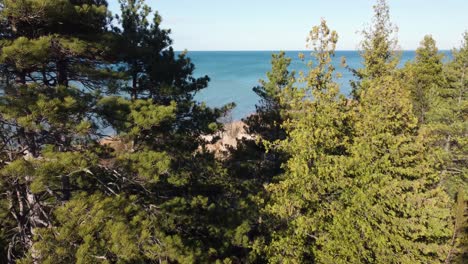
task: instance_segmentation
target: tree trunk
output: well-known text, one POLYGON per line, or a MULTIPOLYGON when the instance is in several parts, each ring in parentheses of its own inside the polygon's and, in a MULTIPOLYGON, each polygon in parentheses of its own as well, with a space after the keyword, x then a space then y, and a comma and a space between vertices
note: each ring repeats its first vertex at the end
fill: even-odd
POLYGON ((68 79, 67 68, 67 64, 66 60, 62 59, 61 59, 56 62, 57 72, 57 84, 60 85, 64 86, 68 86, 68 79))
POLYGON ((136 100, 138 97, 137 88, 138 76, 138 72, 137 67, 138 67, 137 63, 134 63, 133 67, 132 80, 131 97, 132 100, 136 100))

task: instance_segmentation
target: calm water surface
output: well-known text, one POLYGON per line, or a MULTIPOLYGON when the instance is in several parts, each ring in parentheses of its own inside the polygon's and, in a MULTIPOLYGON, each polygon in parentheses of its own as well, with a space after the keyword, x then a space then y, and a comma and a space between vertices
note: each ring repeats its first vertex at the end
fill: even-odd
MULTIPOLYGON (((208 87, 197 94, 195 98, 199 101, 204 101, 210 106, 217 107, 231 102, 235 102, 237 106, 232 113, 235 120, 241 119, 255 111, 255 105, 259 99, 251 89, 259 84, 259 79, 266 79, 266 72, 271 69, 271 54, 277 52, 271 51, 189 51, 188 55, 194 63, 196 68, 195 75, 200 76, 208 75, 211 79, 208 87)), ((343 76, 335 81, 341 84, 341 92, 346 95, 349 95, 351 90, 349 81, 353 79, 353 75, 341 65, 341 58, 345 57, 348 65, 353 68, 361 68, 361 59, 357 51, 338 51, 332 62, 338 72, 343 76)), ((287 51, 286 55, 292 59, 290 70, 300 71, 306 69, 305 63, 298 58, 299 51, 287 51)), ((415 51, 405 51, 402 53, 400 66, 406 62, 413 59, 415 55, 415 51)), ((304 54, 310 54, 310 51, 303 51, 304 54)), ((444 54, 448 55, 449 51, 443 51, 444 54)))

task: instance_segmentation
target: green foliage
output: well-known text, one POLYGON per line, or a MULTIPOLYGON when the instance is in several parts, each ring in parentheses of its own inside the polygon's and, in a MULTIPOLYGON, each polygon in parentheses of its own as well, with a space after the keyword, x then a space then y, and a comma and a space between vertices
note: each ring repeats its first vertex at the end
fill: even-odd
POLYGON ((285 136, 280 126, 282 122, 281 113, 284 109, 285 106, 280 104, 280 95, 283 90, 289 88, 295 81, 294 72, 289 72, 288 68, 291 62, 291 59, 286 57, 284 52, 280 52, 280 53, 272 55, 271 65, 272 67, 270 72, 267 72, 268 81, 260 80, 261 86, 254 87, 253 90, 260 98, 260 104, 256 106, 256 113, 250 116, 244 120, 247 126, 248 133, 260 136, 262 140, 273 141, 279 139, 283 139, 285 136))
POLYGON ((466 161, 468 33, 459 49, 453 51, 453 59, 444 65, 433 38, 425 36, 415 60, 399 71, 394 28, 389 19, 389 8, 384 0, 377 1, 373 26, 363 32, 362 53, 364 68, 352 71, 359 78, 353 85, 354 100, 339 94, 332 63, 338 37, 324 22, 310 31, 308 45, 313 49, 306 73, 300 73, 298 78, 288 70, 291 61, 283 52, 272 55, 271 70, 254 91, 261 99, 256 113, 243 120, 251 138, 240 140, 222 161, 209 152, 203 136, 216 133, 224 127, 219 121, 235 104, 213 109, 194 100, 195 93, 208 86, 209 77, 194 78, 195 67, 184 52, 176 56, 171 46, 170 30, 160 28, 162 18, 141 0, 120 0, 122 14, 113 22, 105 0, 2 0, 0 6, 0 192, 0 263, 373 263, 462 263, 466 256, 466 161))
POLYGON ((292 59, 286 57, 284 52, 272 55, 271 64, 271 70, 267 74, 268 80, 260 80, 261 86, 254 87, 253 91, 261 98, 260 102, 256 107, 256 113, 244 119, 246 132, 252 137, 238 140, 237 147, 230 150, 228 157, 224 163, 232 177, 236 179, 237 199, 236 209, 239 211, 238 226, 235 230, 233 241, 241 249, 237 255, 247 262, 260 262, 265 261, 265 257, 257 250, 259 242, 263 237, 270 237, 269 230, 264 228, 260 212, 266 198, 263 185, 272 181, 283 172, 281 166, 286 160, 286 154, 280 149, 267 149, 266 145, 277 140, 282 140, 286 139, 286 133, 282 127, 286 106, 280 102, 281 95, 285 89, 290 89, 295 82, 294 73, 287 70, 292 59))
POLYGON ((0 63, 1 67, 0 110, 1 157, 0 159, 1 189, 8 204, 8 217, 2 224, 1 231, 7 231, 2 239, 6 244, 4 254, 9 264, 17 261, 24 256, 29 256, 33 259, 40 257, 33 251, 29 251, 34 244, 34 235, 37 229, 50 226, 54 220, 51 212, 60 204, 69 200, 74 190, 92 188, 98 189, 94 173, 101 172, 98 160, 101 149, 97 144, 100 117, 94 110, 107 81, 115 76, 106 63, 108 51, 103 42, 109 39, 106 1, 64 1, 36 0, 14 1, 4 0, 1 4, 0 17, 2 32, 0 39, 0 63))
POLYGON ((280 146, 291 155, 285 166, 286 172, 277 182, 267 186, 271 199, 265 209, 267 222, 270 227, 271 241, 260 239, 269 262, 296 263, 438 263, 444 261, 449 251, 448 243, 453 232, 450 217, 451 202, 440 186, 441 181, 439 171, 441 161, 426 130, 418 130, 418 123, 413 113, 410 92, 398 73, 388 37, 392 31, 388 27, 388 6, 381 0, 376 8, 376 24, 364 43, 369 53, 364 53, 365 67, 362 72, 357 100, 348 101, 338 96, 337 86, 332 79, 333 68, 329 63, 336 41, 335 35, 323 24, 311 31, 311 40, 319 40, 316 49, 316 66, 302 79, 308 83, 306 89, 293 89, 281 97, 290 107, 288 119, 284 124, 288 138, 280 142, 280 146))
POLYGON ((434 110, 431 111, 435 104, 441 90, 446 84, 443 72, 443 62, 442 64, 443 55, 439 53, 434 39, 428 34, 421 42, 420 46, 416 51, 416 57, 414 63, 407 63, 402 71, 409 77, 407 77, 410 87, 414 113, 418 118, 419 122, 424 124, 430 122, 431 116, 427 117, 428 112, 433 114, 434 110))
POLYGON ((286 135, 284 130, 281 126, 283 122, 282 112, 286 111, 286 106, 280 103, 280 97, 283 90, 290 88, 295 81, 294 72, 289 72, 288 67, 292 59, 286 57, 284 52, 272 55, 271 66, 271 71, 267 73, 268 81, 260 80, 261 86, 254 87, 253 90, 261 99, 259 105, 256 106, 256 113, 244 119, 246 132, 252 136, 252 138, 239 140, 237 148, 231 150, 229 164, 230 168, 237 177, 244 175, 247 177, 251 177, 261 185, 271 180, 273 176, 278 175, 283 170, 279 167, 285 160, 284 155, 279 150, 266 150, 265 145, 276 140, 285 139, 286 135))
POLYGON ((283 125, 289 137, 279 142, 279 147, 291 156, 285 165, 286 172, 278 183, 273 183, 267 186, 271 200, 265 209, 269 224, 272 225, 271 238, 265 249, 270 262, 297 263, 313 261, 315 252, 317 248, 316 236, 322 233, 324 225, 331 215, 334 197, 346 184, 340 165, 346 152, 345 146, 349 144, 346 133, 348 116, 346 100, 339 93, 338 86, 333 80, 333 73, 334 69, 330 62, 334 52, 337 40, 337 34, 329 29, 323 20, 321 25, 313 28, 310 34, 310 43, 314 49, 313 54, 317 63, 301 80, 306 83, 305 88, 298 88, 286 89, 282 92, 281 100, 288 100, 281 103, 290 106, 287 112, 287 119, 283 125))
POLYGON ((468 130, 468 102, 467 98, 468 76, 468 33, 464 33, 461 47, 452 51, 453 60, 448 63, 444 69, 448 84, 440 91, 436 107, 433 112, 433 128, 439 136, 439 144, 448 153, 448 159, 446 167, 448 173, 447 178, 448 183, 446 185, 451 195, 454 195, 460 185, 468 189, 468 172, 467 167, 468 155, 468 143, 466 135, 468 130))
POLYGON ((449 200, 437 185, 439 178, 435 168, 437 164, 428 147, 424 135, 417 135, 416 118, 413 116, 408 92, 397 78, 390 75, 373 81, 366 92, 361 93, 361 102, 357 109, 358 117, 356 121, 354 143, 350 151, 349 167, 346 172, 353 181, 343 194, 344 207, 339 212, 334 221, 332 236, 326 238, 346 245, 342 250, 332 243, 324 261, 337 254, 342 261, 380 263, 428 263, 442 261, 447 252, 446 243, 451 231, 451 225, 449 219, 449 200))
POLYGON ((173 101, 169 106, 164 106, 154 105, 150 99, 148 100, 139 100, 132 102, 130 109, 130 117, 134 126, 130 133, 135 135, 139 135, 144 130, 149 130, 153 127, 160 125, 163 120, 172 119, 174 118, 174 112, 176 105, 173 101))
POLYGON ((455 221, 452 240, 446 262, 453 260, 455 264, 464 255, 465 247, 463 240, 466 235, 466 231, 463 226, 464 203, 463 190, 467 189, 466 153, 467 153, 465 136, 466 132, 466 85, 463 80, 466 67, 463 62, 466 58, 466 37, 460 49, 453 52, 453 60, 443 66, 442 57, 438 52, 435 42, 430 36, 426 36, 421 43, 421 47, 417 51, 416 61, 405 66, 404 73, 410 86, 412 100, 415 107, 415 114, 419 117, 420 125, 425 134, 429 139, 433 154, 437 154, 442 163, 437 169, 442 177, 441 183, 449 195, 454 198, 458 196, 455 211, 455 221))
POLYGON ((146 208, 141 206, 137 196, 115 196, 109 197, 98 193, 91 195, 83 193, 77 195, 65 205, 58 208, 55 212, 55 217, 61 225, 53 228, 42 229, 37 233, 42 239, 35 244, 34 248, 38 254, 42 256, 41 263, 61 263, 65 262, 84 263, 141 263, 166 262, 170 259, 177 260, 182 263, 193 263, 194 255, 183 255, 188 250, 183 247, 180 237, 165 235, 157 232, 158 221, 157 216, 159 210, 155 208, 146 208))
POLYGON ((454 223, 454 233, 452 237, 451 244, 451 248, 446 260, 446 263, 463 263, 467 259, 468 255, 468 199, 466 195, 466 188, 460 187, 457 194, 456 200, 456 204, 454 208, 454 223))
POLYGON ((129 168, 130 171, 135 171, 136 177, 141 177, 146 180, 150 182, 157 182, 159 179, 159 175, 166 173, 169 169, 170 163, 170 159, 165 153, 161 153, 152 151, 142 151, 137 153, 125 154, 119 157, 119 161, 121 166, 126 166, 122 164, 126 164, 129 168))
POLYGON ((134 260, 138 261, 141 255, 138 246, 138 227, 141 223, 141 215, 143 211, 134 204, 136 198, 125 199, 124 197, 106 197, 98 194, 92 195, 83 194, 77 196, 66 204, 55 211, 56 218, 62 225, 49 229, 41 229, 37 235, 43 238, 33 246, 41 257, 41 263, 61 263, 65 262, 88 263, 111 263, 117 260, 122 263, 134 260))
MULTIPOLYGON (((64 171, 61 162, 47 168, 51 177, 55 177, 63 182, 63 175, 71 188, 61 207, 54 206, 51 210, 55 212, 51 219, 53 228, 35 228, 36 237, 24 261, 37 260, 53 263, 66 261, 116 263, 177 262, 187 263, 220 261, 235 257, 234 250, 238 244, 244 242, 240 230, 236 231, 239 215, 229 207, 234 204, 230 188, 231 183, 224 170, 211 154, 203 152, 203 141, 200 136, 220 127, 217 118, 230 107, 212 109, 192 100, 195 92, 207 86, 208 76, 196 79, 192 75, 194 66, 184 53, 176 57, 170 45, 169 31, 160 29, 161 19, 157 13, 151 23, 147 18, 151 12, 143 1, 121 1, 122 16, 119 20, 122 28, 112 28, 113 41, 109 47, 112 60, 106 61, 105 68, 112 69, 111 64, 119 64, 118 73, 112 73, 113 83, 104 83, 113 87, 116 94, 106 97, 101 95, 112 90, 102 89, 86 101, 91 107, 80 110, 87 116, 93 116, 89 121, 96 121, 96 131, 107 125, 117 133, 113 138, 89 137, 89 146, 81 146, 81 142, 72 142, 74 161, 79 162, 84 157, 92 158, 92 163, 80 168, 65 162, 70 158, 65 155, 63 161, 72 172, 64 171), (92 145, 100 141, 107 146, 92 145), (83 148, 90 152, 79 151, 83 148)), ((42 179, 39 184, 31 184, 40 191, 52 183, 51 179, 42 179)), ((81 55, 77 52, 68 55, 77 59, 81 55)), ((45 154, 41 153, 41 162, 48 160, 45 154)), ((70 91, 71 87, 64 82, 65 90, 70 91)))
POLYGON ((363 59, 363 68, 359 69, 351 69, 352 73, 358 78, 358 81, 352 81, 351 85, 353 88, 352 94, 355 100, 359 100, 361 90, 368 88, 367 80, 371 80, 391 72, 397 67, 399 60, 396 52, 397 44, 397 40, 395 36, 397 29, 390 21, 390 11, 386 0, 377 0, 373 8, 374 12, 373 22, 371 26, 362 32, 364 39, 361 44, 361 55, 363 59))
POLYGON ((466 141, 463 136, 466 131, 466 92, 463 87, 463 72, 467 70, 463 65, 464 56, 463 52, 466 48, 466 39, 459 51, 455 50, 453 54, 453 60, 443 66, 442 57, 438 52, 435 42, 430 36, 426 36, 421 43, 421 47, 417 51, 417 56, 414 63, 408 63, 403 71, 409 84, 415 113, 419 117, 420 124, 431 137, 434 150, 438 152, 444 163, 440 170, 444 177, 443 182, 446 189, 453 198, 461 185, 466 187, 466 157, 466 141))

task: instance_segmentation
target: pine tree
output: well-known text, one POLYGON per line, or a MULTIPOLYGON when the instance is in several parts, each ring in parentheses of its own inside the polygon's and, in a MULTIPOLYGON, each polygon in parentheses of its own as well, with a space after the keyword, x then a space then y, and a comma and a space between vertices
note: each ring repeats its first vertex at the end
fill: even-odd
POLYGON ((450 250, 448 255, 444 263, 464 263, 468 256, 468 199, 466 196, 466 190, 463 186, 458 189, 456 197, 456 203, 454 209, 454 230, 452 238, 450 242, 450 250))
POLYGON ((396 51, 397 44, 397 40, 395 36, 397 29, 390 20, 390 10, 386 0, 377 0, 377 3, 373 6, 374 12, 373 22, 370 27, 362 31, 364 38, 361 44, 361 56, 363 60, 363 68, 359 69, 350 69, 353 74, 357 77, 357 81, 352 81, 351 85, 353 89, 352 92, 354 99, 358 100, 360 92, 368 86, 368 81, 393 71, 397 66, 399 61, 399 57, 396 51))
POLYGON ((234 175, 243 176, 253 179, 261 185, 282 172, 281 165, 285 160, 284 155, 279 151, 272 149, 268 151, 264 145, 268 142, 273 142, 277 140, 284 140, 286 136, 284 129, 282 128, 283 118, 282 114, 286 111, 287 106, 281 104, 280 99, 281 92, 286 89, 291 88, 295 81, 294 72, 289 72, 288 67, 292 59, 286 57, 284 52, 272 55, 271 66, 271 71, 267 73, 268 81, 260 80, 261 85, 253 88, 253 91, 259 96, 260 100, 258 105, 256 105, 256 112, 243 120, 246 131, 253 138, 239 140, 236 148, 230 151, 228 164, 234 175))
POLYGON ((431 131, 436 137, 435 143, 438 147, 443 149, 445 156, 442 174, 444 178, 444 186, 450 196, 456 198, 456 206, 454 207, 455 225, 453 238, 451 244, 451 250, 446 262, 461 263, 466 259, 466 254, 468 231, 466 218, 467 204, 466 191, 468 188, 468 172, 467 167, 468 155, 468 143, 466 137, 468 129, 467 117, 468 113, 467 94, 468 80, 467 76, 468 72, 468 33, 464 33, 461 48, 452 50, 452 60, 445 65, 444 71, 447 81, 447 85, 440 90, 436 106, 432 113, 432 118, 430 126, 431 131))
MULTIPOLYGON (((450 245, 451 249, 445 263, 463 258, 464 240, 466 236, 464 221, 464 216, 466 209, 463 190, 467 188, 466 155, 466 142, 461 135, 466 134, 466 109, 463 105, 463 100, 467 101, 464 95, 462 81, 464 70, 462 64, 457 66, 456 60, 462 61, 457 50, 454 51, 454 60, 445 65, 442 64, 442 55, 438 54, 435 42, 430 36, 426 36, 417 52, 416 61, 406 66, 404 70, 412 93, 412 100, 415 107, 415 112, 419 117, 422 128, 431 141, 432 152, 439 155, 440 159, 444 161, 438 169, 442 178, 441 183, 450 196, 456 198, 457 204, 454 208, 455 217, 453 235, 450 245)), ((464 48, 462 45, 461 52, 464 48)))
POLYGON ((468 111, 467 95, 468 79, 468 33, 465 33, 461 47, 453 50, 452 55, 453 59, 444 68, 444 73, 446 77, 448 85, 444 86, 440 91, 436 106, 432 114, 432 124, 431 128, 439 137, 438 145, 445 150, 447 157, 446 170, 447 176, 445 186, 453 197, 460 185, 466 188, 468 180, 467 162, 468 144, 466 137, 468 129, 467 115, 468 111))
MULTIPOLYGON (((335 208, 336 213, 327 228, 320 251, 316 255, 316 261, 320 263, 411 263, 435 263, 443 261, 447 253, 447 242, 452 228, 449 216, 450 201, 440 187, 439 161, 437 155, 433 153, 432 142, 426 130, 418 130, 417 120, 413 114, 410 92, 406 84, 402 82, 396 67, 398 60, 393 46, 397 41, 390 38, 393 29, 388 19, 388 7, 384 1, 379 1, 375 9, 374 29, 365 34, 363 59, 365 67, 358 71, 360 79, 355 95, 356 116, 354 118, 352 144, 349 148, 350 155, 344 162, 345 178, 349 179, 348 186, 341 194, 335 208)), ((424 54, 420 49, 418 62, 422 64, 424 54)))
POLYGON ((186 263, 211 262, 236 257, 235 244, 238 213, 231 209, 234 197, 225 171, 211 153, 204 151, 201 135, 215 132, 221 126, 216 120, 226 109, 211 109, 193 99, 194 93, 207 86, 208 77, 193 78, 194 66, 184 53, 177 56, 170 45, 169 31, 160 29, 161 18, 156 12, 151 23, 148 19, 150 10, 143 1, 121 1, 122 15, 120 20, 121 28, 113 28, 115 43, 110 47, 119 46, 127 47, 122 51, 111 50, 115 64, 120 66, 118 78, 111 85, 118 94, 98 99, 96 109, 103 119, 103 125, 107 125, 117 133, 109 142, 97 161, 101 170, 97 179, 104 187, 97 190, 77 193, 75 198, 55 210, 55 229, 42 229, 38 232, 41 238, 35 249, 45 262, 63 262, 75 259, 83 263, 96 262, 135 262, 139 263, 164 262, 186 263), (84 222, 83 214, 88 219, 89 223, 84 222), (63 233, 68 235, 58 236, 54 233, 63 233))
POLYGON ((123 83, 120 87, 122 93, 128 93, 132 99, 151 100, 151 104, 168 106, 175 105, 173 120, 152 128, 152 133, 159 133, 160 140, 166 142, 159 147, 172 148, 168 151, 177 152, 181 149, 193 151, 197 149, 201 141, 197 139, 199 135, 213 133, 219 126, 215 120, 228 109, 211 109, 202 104, 194 102, 194 94, 208 86, 209 76, 197 78, 192 76, 195 67, 184 51, 176 55, 171 45, 172 41, 169 36, 171 30, 161 29, 160 25, 162 21, 161 17, 156 11, 151 21, 149 17, 152 11, 142 0, 121 0, 122 14, 120 20, 123 29, 116 29, 119 39, 119 50, 114 51, 119 54, 118 59, 121 63, 123 72, 131 80, 123 83), (125 47, 124 51, 120 50, 123 45, 125 47))
POLYGON ((177 245, 160 253, 171 261, 187 262, 186 256, 190 256, 192 262, 200 262, 212 261, 230 256, 231 242, 220 245, 217 241, 229 241, 236 223, 230 223, 230 216, 237 214, 230 209, 231 197, 230 183, 224 170, 214 156, 203 149, 205 143, 200 136, 216 132, 222 125, 216 121, 229 107, 218 109, 212 109, 194 100, 194 94, 207 86, 209 80, 208 76, 193 78, 194 66, 184 52, 176 55, 171 46, 172 41, 169 37, 169 31, 160 28, 161 18, 156 12, 152 21, 148 24, 149 8, 141 1, 121 1, 122 9, 122 30, 121 35, 129 47, 131 54, 124 54, 122 61, 132 80, 131 94, 132 104, 144 100, 145 108, 140 109, 147 111, 146 107, 171 107, 170 117, 157 124, 150 124, 136 130, 131 126, 121 131, 119 137, 128 138, 133 142, 134 156, 128 162, 130 171, 122 171, 121 174, 132 173, 141 176, 141 168, 150 167, 152 157, 141 159, 151 153, 163 151, 170 160, 168 169, 159 174, 151 173, 154 177, 159 176, 146 188, 153 194, 145 198, 146 206, 152 205, 162 209, 160 214, 151 216, 160 224, 154 230, 160 237, 161 241, 166 241, 170 245, 172 240, 179 241, 177 245))
POLYGON ((341 197, 342 204, 334 218, 328 235, 324 240, 328 242, 322 247, 321 263, 332 261, 336 263, 435 263, 443 261, 447 253, 447 243, 451 231, 450 210, 450 201, 439 186, 440 178, 437 169, 437 162, 431 150, 427 136, 417 131, 417 121, 412 112, 409 93, 396 75, 390 75, 373 80, 366 91, 361 92, 361 99, 357 109, 357 118, 355 123, 353 144, 350 150, 351 156, 347 162, 346 175, 351 181, 341 197))
POLYGON ((54 221, 51 212, 57 206, 70 200, 74 189, 88 187, 81 181, 89 176, 87 172, 97 168, 96 149, 95 139, 99 136, 98 119, 94 109, 97 102, 96 95, 103 90, 102 86, 114 75, 107 66, 108 50, 104 44, 111 37, 108 33, 108 13, 105 1, 14 1, 6 0, 1 3, 0 17, 2 30, 0 42, 0 61, 2 76, 2 82, 0 87, 1 157, 0 163, 1 187, 6 194, 5 200, 8 201, 8 218, 2 222, 2 230, 7 230, 4 238, 9 244, 4 248, 9 264, 28 253, 35 264, 40 256, 33 248, 35 235, 40 227, 52 227, 54 221))
POLYGON ((270 226, 271 237, 265 239, 266 245, 265 250, 271 262, 293 263, 314 262, 321 242, 321 236, 327 223, 333 214, 335 198, 345 188, 346 184, 341 167, 342 160, 346 154, 346 147, 348 143, 347 126, 347 101, 344 97, 339 95, 339 87, 333 80, 334 67, 330 64, 338 38, 336 32, 329 29, 324 20, 321 25, 314 27, 310 33, 310 43, 314 50, 313 54, 317 66, 312 67, 312 60, 309 64, 310 68, 307 74, 301 79, 305 84, 304 88, 288 88, 281 92, 282 103, 289 106, 283 126, 287 134, 287 138, 278 142, 281 149, 291 156, 284 166, 285 172, 278 182, 267 185, 270 200, 265 209, 265 224, 270 226))
MULTIPOLYGON (((397 41, 391 38, 394 29, 389 21, 389 10, 384 0, 379 2, 374 8, 375 14, 373 28, 365 34, 363 59, 365 68, 357 71, 360 80, 355 90, 356 106, 356 116, 354 120, 352 144, 349 149, 350 155, 346 162, 346 178, 351 180, 348 187, 341 195, 337 211, 325 240, 327 242, 317 256, 318 262, 351 263, 429 263, 443 261, 446 256, 448 237, 451 231, 449 212, 450 203, 444 192, 439 188, 440 176, 437 170, 440 165, 431 145, 431 139, 424 130, 418 131, 417 120, 413 114, 410 92, 397 73, 396 68, 398 58, 394 49, 397 41)), ((422 64, 424 60, 424 49, 419 49, 417 63, 422 64)))
POLYGON ((430 111, 434 106, 441 89, 446 86, 443 70, 443 54, 440 54, 437 48, 435 40, 430 35, 426 35, 421 42, 420 46, 416 51, 416 57, 414 62, 406 64, 403 72, 407 77, 410 87, 414 113, 418 118, 419 122, 423 124, 430 122, 430 117, 427 117, 428 112, 434 112, 435 110, 430 111))
MULTIPOLYGON (((338 95, 323 88, 333 87, 331 79, 324 81, 321 77, 330 75, 323 73, 320 54, 317 60, 318 67, 310 71, 309 86, 316 88, 308 92, 283 94, 291 107, 290 120, 285 122, 288 139, 282 142, 283 148, 288 149, 291 156, 286 165, 286 172, 279 183, 269 185, 271 200, 266 209, 272 232, 271 241, 266 241, 266 249, 270 262, 359 263, 437 263, 445 260, 452 227, 450 219, 450 201, 440 186, 440 175, 437 170, 440 163, 432 151, 431 141, 424 130, 418 130, 417 120, 413 114, 410 93, 398 74, 395 57, 385 57, 384 54, 395 54, 385 45, 375 45, 385 52, 374 53, 370 47, 363 61, 373 62, 360 71, 362 75, 357 100, 350 101, 334 99, 338 95), (345 107, 352 107, 355 111, 350 111, 345 107), (380 67, 374 68, 377 63, 380 67)), ((378 34, 370 34, 364 43, 385 43, 387 39, 378 34)), ((376 11, 377 18, 382 15, 381 11, 388 15, 388 9, 382 0, 376 11)), ((388 29, 380 27, 380 32, 392 32, 388 29)))
POLYGON ((251 137, 239 139, 235 148, 231 148, 227 158, 224 164, 236 182, 235 186, 238 191, 238 197, 239 225, 236 231, 239 237, 242 237, 243 243, 239 245, 243 250, 237 250, 245 255, 240 258, 245 262, 260 262, 265 261, 264 256, 257 251, 257 245, 260 237, 269 235, 269 230, 263 228, 260 211, 264 204, 265 196, 264 185, 271 182, 283 172, 282 165, 286 160, 286 154, 279 149, 267 149, 268 142, 286 139, 286 133, 282 127, 287 106, 281 104, 280 95, 286 89, 290 89, 295 82, 294 73, 288 70, 291 60, 283 52, 272 54, 271 69, 267 74, 267 80, 260 80, 260 85, 253 88, 254 92, 259 96, 260 100, 256 107, 256 112, 243 120, 246 131, 251 137))

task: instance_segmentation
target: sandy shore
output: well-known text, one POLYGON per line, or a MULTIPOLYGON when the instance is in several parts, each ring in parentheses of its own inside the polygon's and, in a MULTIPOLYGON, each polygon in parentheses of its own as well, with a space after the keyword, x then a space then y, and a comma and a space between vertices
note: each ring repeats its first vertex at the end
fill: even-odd
POLYGON ((208 142, 207 147, 208 151, 214 151, 217 155, 221 155, 225 152, 230 148, 236 148, 238 140, 244 138, 249 139, 253 139, 254 137, 246 132, 245 127, 245 123, 241 121, 236 121, 224 124, 224 130, 217 133, 213 135, 206 135, 201 137, 208 142), (220 137, 216 142, 212 142, 215 137, 220 137))

